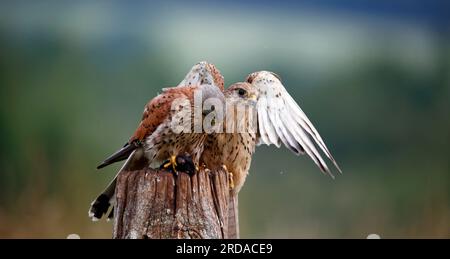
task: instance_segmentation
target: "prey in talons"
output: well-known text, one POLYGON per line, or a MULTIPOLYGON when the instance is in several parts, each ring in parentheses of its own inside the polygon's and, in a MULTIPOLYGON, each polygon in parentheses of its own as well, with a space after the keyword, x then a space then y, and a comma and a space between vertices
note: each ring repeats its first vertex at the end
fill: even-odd
POLYGON ((196 171, 200 170, 199 169, 195 164, 191 156, 187 153, 183 154, 184 155, 171 156, 170 160, 165 161, 161 166, 160 169, 168 170, 168 171, 173 173, 177 176, 179 172, 183 172, 186 173, 190 175, 194 175, 196 171))

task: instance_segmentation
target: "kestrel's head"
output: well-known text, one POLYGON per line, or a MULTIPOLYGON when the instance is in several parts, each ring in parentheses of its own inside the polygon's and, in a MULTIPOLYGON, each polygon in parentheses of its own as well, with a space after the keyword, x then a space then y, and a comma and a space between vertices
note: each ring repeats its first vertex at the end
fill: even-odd
POLYGON ((228 102, 230 102, 236 104, 238 103, 250 105, 255 105, 257 101, 258 97, 258 91, 250 84, 246 82, 239 82, 230 86, 225 92, 225 96, 228 102))
POLYGON ((192 85, 201 85, 208 84, 217 86, 220 90, 224 91, 224 80, 222 75, 215 65, 207 62, 206 61, 202 61, 193 66, 182 82, 180 82, 179 86, 192 85))
POLYGON ((252 84, 256 83, 263 80, 272 81, 279 81, 281 84, 281 80, 280 76, 272 72, 268 71, 258 71, 260 72, 255 72, 248 75, 245 81, 246 82, 252 84))

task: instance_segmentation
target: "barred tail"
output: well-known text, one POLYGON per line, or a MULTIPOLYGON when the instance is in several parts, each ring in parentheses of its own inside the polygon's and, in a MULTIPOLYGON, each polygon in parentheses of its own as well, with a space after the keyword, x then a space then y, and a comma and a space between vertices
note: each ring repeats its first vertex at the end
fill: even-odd
MULTIPOLYGON (((116 182, 117 176, 114 179, 108 186, 91 204, 91 206, 89 210, 89 217, 94 221, 96 221, 100 219, 107 213, 109 208, 113 202, 113 200, 115 193, 116 182)), ((108 218, 112 217, 113 213, 112 209, 111 212, 108 218)))
MULTIPOLYGON (((116 183, 118 175, 124 170, 131 168, 135 163, 140 162, 141 155, 134 156, 138 150, 133 150, 129 156, 127 160, 118 172, 114 178, 108 186, 91 204, 88 214, 90 218, 94 221, 101 219, 103 215, 107 213, 109 208, 114 202, 116 183)), ((112 219, 114 215, 113 208, 108 216, 108 219, 112 219)))

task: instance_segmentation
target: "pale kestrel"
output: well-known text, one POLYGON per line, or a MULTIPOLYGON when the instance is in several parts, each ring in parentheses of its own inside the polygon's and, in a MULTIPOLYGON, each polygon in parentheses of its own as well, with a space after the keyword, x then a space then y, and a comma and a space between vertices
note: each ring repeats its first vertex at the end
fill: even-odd
MULTIPOLYGON (((316 129, 298 105, 285 89, 279 77, 271 72, 261 71, 250 74, 245 82, 235 83, 225 91, 225 95, 227 106, 227 115, 233 114, 231 123, 237 125, 241 120, 241 125, 247 125, 247 131, 236 131, 208 135, 202 156, 201 161, 207 167, 213 167, 222 164, 232 175, 234 185, 230 201, 229 214, 229 226, 228 233, 230 238, 238 238, 238 200, 237 196, 244 183, 250 167, 252 157, 256 145, 264 144, 269 145, 273 144, 280 148, 282 142, 290 150, 298 155, 306 153, 317 164, 321 171, 333 176, 315 145, 317 145, 332 162, 340 173, 341 171, 316 129), (231 108, 228 106, 237 107, 241 106, 251 108, 239 113, 237 108, 231 108)), ((231 120, 224 120, 225 129, 231 120)))
MULTIPOLYGON (((193 118, 194 104, 194 95, 201 90, 201 103, 208 99, 215 98, 223 101, 223 77, 215 66, 206 62, 196 64, 177 87, 166 88, 145 106, 141 122, 133 135, 126 144, 97 167, 99 169, 118 161, 127 160, 119 172, 127 168, 148 166, 157 167, 166 161, 170 161, 163 167, 175 166, 176 155, 189 154, 195 164, 199 163, 200 156, 203 151, 203 143, 207 135, 202 132, 198 133, 194 131, 195 118, 193 118), (178 122, 183 129, 181 132, 175 131, 173 122, 178 122), (191 120, 184 120, 188 111, 187 117, 191 120)), ((89 216, 94 220, 101 218, 107 211, 112 201, 115 191, 116 177, 102 194, 93 202, 89 211, 89 216)))

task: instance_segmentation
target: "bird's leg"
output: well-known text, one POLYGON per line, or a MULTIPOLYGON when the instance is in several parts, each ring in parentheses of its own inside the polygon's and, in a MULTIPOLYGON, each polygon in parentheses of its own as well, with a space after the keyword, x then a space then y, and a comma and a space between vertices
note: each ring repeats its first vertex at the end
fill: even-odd
POLYGON ((222 165, 223 169, 228 173, 229 177, 229 186, 232 191, 234 188, 234 176, 232 172, 229 172, 226 166, 227 165, 222 165))
POLYGON ((178 173, 176 169, 177 165, 177 156, 173 155, 172 155, 169 160, 163 163, 162 167, 163 169, 167 169, 171 167, 171 168, 175 174, 179 174, 178 173))
POLYGON ((197 170, 198 172, 198 166, 196 166, 192 159, 192 158, 187 152, 183 155, 171 156, 171 158, 163 163, 160 168, 160 169, 164 169, 172 171, 178 176, 178 172, 184 172, 190 174, 188 175, 193 175, 197 170))

